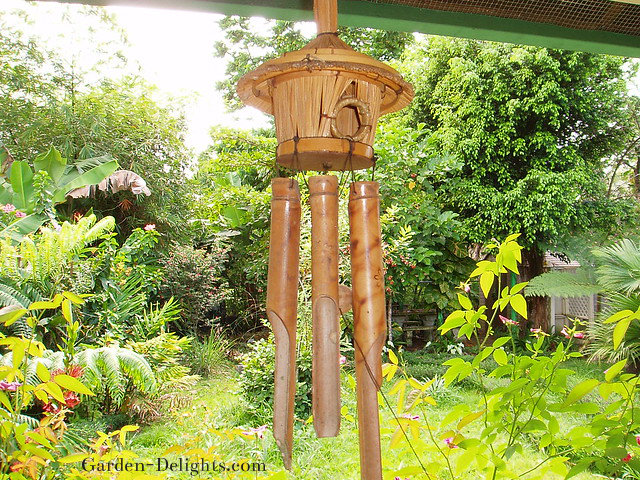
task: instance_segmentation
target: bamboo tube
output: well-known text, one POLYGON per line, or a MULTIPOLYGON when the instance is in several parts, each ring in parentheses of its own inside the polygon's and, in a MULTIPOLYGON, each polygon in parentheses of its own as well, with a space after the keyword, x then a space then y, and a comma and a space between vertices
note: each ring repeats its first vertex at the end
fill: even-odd
POLYGON ((338 11, 337 4, 337 0, 314 0, 314 16, 317 27, 317 34, 326 33, 333 33, 337 32, 337 25, 338 27, 337 16, 338 11))
POLYGON ((382 476, 380 444, 378 398, 377 392, 382 380, 381 354, 385 339, 386 328, 385 313, 384 277, 382 256, 378 190, 379 186, 377 182, 356 182, 351 185, 349 206, 352 284, 357 389, 358 424, 359 428, 361 480, 381 480, 382 476))
POLYGON ((274 333, 276 348, 274 388, 274 414, 273 435, 282 454, 285 468, 291 469, 293 437, 294 406, 296 382, 296 343, 297 293, 299 274, 300 219, 301 211, 298 183, 293 179, 275 177, 272 181, 272 206, 266 309, 274 333))
POLYGON ((338 267, 339 252, 338 247, 338 179, 333 175, 309 177, 309 186, 312 226, 311 231, 312 284, 313 357, 312 362, 312 401, 314 425, 317 437, 333 437, 338 435, 340 424, 340 375, 339 366, 340 346, 338 267))

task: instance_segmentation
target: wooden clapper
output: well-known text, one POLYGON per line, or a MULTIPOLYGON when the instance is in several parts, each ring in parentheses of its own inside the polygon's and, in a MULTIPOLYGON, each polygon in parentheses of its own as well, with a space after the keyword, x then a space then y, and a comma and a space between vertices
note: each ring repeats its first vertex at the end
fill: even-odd
MULTIPOLYGON (((372 181, 353 182, 350 186, 349 205, 352 287, 351 292, 338 285, 338 178, 326 172, 365 169, 373 166, 373 144, 377 120, 381 115, 399 110, 408 105, 413 97, 413 89, 394 69, 349 47, 337 35, 337 0, 315 0, 314 7, 318 35, 302 49, 266 62, 240 79, 236 90, 244 102, 274 116, 278 143, 276 158, 278 164, 293 170, 320 172, 324 175, 309 177, 309 189, 312 224, 313 416, 317 437, 337 436, 340 425, 339 319, 341 298, 353 306, 361 476, 362 480, 382 480, 377 390, 382 380, 381 356, 386 333, 384 276, 381 243, 378 184, 372 181)), ((293 178, 273 178, 272 183, 272 209, 266 311, 274 332, 276 347, 273 433, 283 457, 285 467, 291 469, 292 456, 296 361, 297 292, 299 279, 300 201, 298 183, 293 178)))

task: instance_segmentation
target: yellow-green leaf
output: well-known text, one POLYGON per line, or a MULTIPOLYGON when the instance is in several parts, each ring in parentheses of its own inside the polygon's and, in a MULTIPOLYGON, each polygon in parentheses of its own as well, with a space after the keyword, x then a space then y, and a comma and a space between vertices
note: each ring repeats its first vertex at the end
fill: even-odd
POLYGON ((622 370, 625 366, 627 362, 627 358, 616 363, 610 367, 605 371, 605 379, 607 382, 611 382, 622 370))
POLYGON ((618 321, 622 319, 623 318, 631 316, 634 312, 630 310, 623 310, 621 311, 616 313, 612 315, 603 322, 606 323, 613 323, 618 321))
POLYGON ((66 291, 61 294, 75 304, 79 305, 84 303, 84 299, 74 293, 66 291))
POLYGON ((26 346, 24 341, 14 344, 12 351, 12 360, 13 368, 17 369, 21 367, 20 366, 25 356, 25 352, 26 346))
POLYGON ((460 430, 464 427, 483 415, 485 411, 486 410, 482 410, 482 411, 471 413, 462 418, 458 424, 457 429, 460 430))
POLYGON ((568 395, 564 403, 565 405, 569 405, 574 403, 581 399, 592 390, 600 384, 599 380, 593 379, 587 379, 574 387, 568 395))
POLYGON ((62 301, 62 312, 64 317, 67 321, 67 322, 71 323, 73 322, 73 318, 72 305, 70 300, 66 299, 62 301))
POLYGON ((38 376, 43 382, 47 382, 49 381, 51 376, 49 371, 44 364, 38 361, 36 367, 36 372, 38 376))
POLYGON ((62 387, 74 392, 87 395, 93 395, 95 394, 78 380, 70 375, 61 374, 55 376, 54 379, 55 383, 62 387))
POLYGON ((58 307, 59 305, 54 302, 50 301, 46 300, 48 301, 38 301, 34 302, 29 305, 29 310, 43 310, 54 309, 58 307))
POLYGON ((45 384, 43 388, 55 399, 60 402, 64 403, 65 401, 63 394, 60 388, 57 384, 52 381, 50 381, 45 384))
POLYGON ((23 317, 27 310, 18 306, 14 305, 10 305, 0 309, 0 323, 4 323, 6 326, 10 326, 18 320, 23 317))
POLYGON ((458 300, 463 309, 469 310, 473 309, 473 306, 469 298, 461 294, 457 294, 458 300))
POLYGON ((484 295, 488 297, 492 286, 494 282, 495 277, 493 273, 489 271, 485 271, 480 277, 480 285, 484 295))
POLYGON ((506 365, 508 362, 508 358, 506 353, 503 348, 501 348, 493 351, 493 357, 497 364, 503 366, 501 365, 506 365))
POLYGON ((613 347, 617 350, 625 336, 628 329, 633 318, 629 317, 618 322, 614 329, 613 334, 613 347))
POLYGON ((527 307, 525 298, 521 294, 517 294, 510 298, 509 302, 513 309, 524 318, 527 319, 527 307))
POLYGON ((82 460, 86 459, 90 455, 86 454, 73 454, 58 459, 57 461, 64 464, 81 462, 82 460))
POLYGON ((391 350, 388 351, 389 360, 390 360, 392 364, 397 365, 398 365, 398 359, 395 353, 391 350))

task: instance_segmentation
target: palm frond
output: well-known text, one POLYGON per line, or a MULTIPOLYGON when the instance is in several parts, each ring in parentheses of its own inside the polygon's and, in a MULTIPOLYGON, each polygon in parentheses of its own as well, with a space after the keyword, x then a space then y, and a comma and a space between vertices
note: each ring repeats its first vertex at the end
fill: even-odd
POLYGON ((627 239, 623 239, 608 247, 593 251, 600 263, 596 271, 598 275, 598 283, 604 287, 608 291, 625 293, 629 294, 640 290, 640 247, 631 240, 627 239))

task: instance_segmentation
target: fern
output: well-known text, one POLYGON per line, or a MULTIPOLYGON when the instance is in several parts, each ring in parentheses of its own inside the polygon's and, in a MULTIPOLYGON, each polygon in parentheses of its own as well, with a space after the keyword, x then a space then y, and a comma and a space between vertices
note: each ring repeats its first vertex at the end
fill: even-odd
POLYGON ((95 349, 88 349, 80 352, 74 360, 84 368, 84 378, 92 389, 99 391, 103 391, 111 397, 117 406, 121 405, 127 392, 129 381, 142 393, 152 394, 158 390, 155 376, 147 360, 141 355, 131 350, 115 346, 106 346, 95 349))
POLYGON ((64 222, 59 231, 49 228, 41 228, 40 233, 34 237, 25 237, 17 247, 11 244, 9 239, 0 240, 0 275, 6 277, 23 282, 28 281, 35 284, 39 284, 58 275, 93 242, 111 232, 115 227, 115 221, 113 217, 106 217, 96 222, 97 218, 92 214, 81 219, 75 224, 64 222))
POLYGON ((526 296, 543 296, 564 297, 562 298, 588 296, 602 292, 602 287, 598 285, 592 280, 587 272, 582 270, 577 270, 576 273, 572 273, 556 271, 547 272, 533 278, 526 287, 524 292, 526 296))
MULTIPOLYGON (((32 286, 25 284, 19 287, 9 278, 0 279, 0 307, 15 305, 24 308, 28 308, 31 303, 43 300, 43 297, 32 286)), ((32 329, 27 324, 25 319, 23 317, 7 328, 0 324, 0 332, 19 337, 31 337, 33 333, 32 329)))

